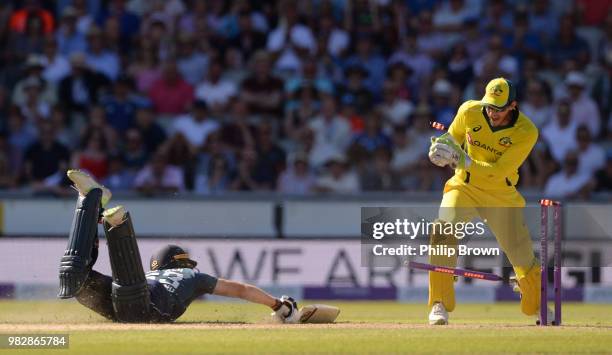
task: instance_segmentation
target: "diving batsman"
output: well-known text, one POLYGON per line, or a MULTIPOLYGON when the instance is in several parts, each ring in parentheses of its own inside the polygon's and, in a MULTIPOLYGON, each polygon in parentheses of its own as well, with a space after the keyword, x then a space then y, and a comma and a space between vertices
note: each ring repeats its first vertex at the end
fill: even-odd
POLYGON ((271 307, 273 318, 285 323, 297 323, 300 317, 296 303, 291 297, 283 296, 277 299, 253 285, 218 278, 195 270, 197 264, 183 249, 175 245, 167 245, 151 257, 149 273, 144 272, 130 214, 121 206, 104 210, 111 197, 111 192, 82 171, 70 169, 67 174, 79 194, 66 250, 61 260, 59 271, 60 289, 58 297, 63 299, 75 297, 81 304, 108 319, 119 322, 136 322, 153 323, 172 322, 181 316, 193 300, 204 294, 211 294, 238 298, 271 307), (108 245, 112 276, 107 276, 93 270, 98 254, 97 224, 102 221, 108 245))
MULTIPOLYGON (((470 100, 462 104, 447 132, 432 140, 428 155, 431 162, 440 167, 450 166, 455 169, 454 174, 445 184, 438 216, 440 223, 468 222, 478 216, 486 223, 513 266, 521 295, 521 311, 526 315, 536 315, 540 305, 540 286, 541 270, 533 251, 531 238, 523 217, 524 199, 516 188, 519 177, 518 170, 530 153, 538 138, 538 129, 517 107, 515 87, 511 81, 504 78, 496 78, 489 82, 482 100, 470 100)), ((429 324, 442 325, 448 324, 448 312, 455 310, 454 275, 429 272, 429 324)), ((430 235, 430 246, 442 245, 455 249, 459 240, 452 235, 435 232, 430 235)), ((435 265, 456 267, 456 254, 451 256, 444 255, 430 256, 430 262, 435 265)))

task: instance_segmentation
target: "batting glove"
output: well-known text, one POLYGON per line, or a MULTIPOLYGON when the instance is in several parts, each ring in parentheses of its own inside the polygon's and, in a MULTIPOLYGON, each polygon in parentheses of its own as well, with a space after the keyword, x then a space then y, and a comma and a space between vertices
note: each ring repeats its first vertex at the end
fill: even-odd
POLYGON ((295 300, 291 297, 283 295, 279 300, 281 304, 279 308, 276 309, 272 316, 281 322, 291 324, 298 323, 300 317, 299 313, 298 306, 295 300))

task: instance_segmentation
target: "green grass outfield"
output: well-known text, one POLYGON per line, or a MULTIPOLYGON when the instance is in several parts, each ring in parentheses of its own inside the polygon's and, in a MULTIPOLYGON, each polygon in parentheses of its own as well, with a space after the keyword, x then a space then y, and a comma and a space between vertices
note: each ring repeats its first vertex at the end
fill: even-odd
POLYGON ((69 350, 0 350, 0 353, 23 354, 62 353, 105 354, 176 353, 327 353, 331 352, 354 353, 440 352, 487 353, 612 353, 612 305, 564 304, 564 327, 540 327, 533 325, 533 320, 521 315, 518 303, 488 304, 461 304, 451 315, 451 325, 444 327, 433 327, 426 324, 427 310, 425 305, 405 304, 393 302, 326 302, 340 307, 342 311, 335 325, 277 325, 268 323, 268 311, 265 307, 242 303, 221 303, 195 302, 181 319, 173 324, 156 325, 144 324, 115 324, 104 320, 75 302, 26 302, 4 301, 0 303, 0 333, 70 333, 70 346, 69 350))

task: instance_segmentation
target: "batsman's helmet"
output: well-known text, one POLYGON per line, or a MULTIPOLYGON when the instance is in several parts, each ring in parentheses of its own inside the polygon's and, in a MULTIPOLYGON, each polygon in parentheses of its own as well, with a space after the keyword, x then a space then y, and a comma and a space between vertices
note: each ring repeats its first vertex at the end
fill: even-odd
POLYGON ((152 271, 156 270, 176 268, 194 268, 197 264, 197 262, 191 259, 186 251, 177 245, 166 245, 155 253, 153 255, 150 260, 150 268, 152 271))

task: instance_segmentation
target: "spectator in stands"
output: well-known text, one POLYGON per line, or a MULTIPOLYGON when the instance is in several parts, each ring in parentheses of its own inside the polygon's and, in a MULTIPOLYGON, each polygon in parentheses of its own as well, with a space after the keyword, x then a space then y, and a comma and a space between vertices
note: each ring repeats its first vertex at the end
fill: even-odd
POLYGON ((25 102, 19 107, 22 113, 28 122, 36 124, 38 121, 48 119, 50 115, 51 108, 49 104, 41 99, 42 88, 43 84, 41 80, 35 77, 31 77, 22 83, 25 95, 25 102))
POLYGON ((320 107, 318 90, 313 85, 309 84, 304 84, 293 92, 288 93, 288 97, 289 99, 286 104, 285 127, 286 132, 291 135, 291 139, 295 139, 295 133, 302 127, 307 124, 310 119, 318 114, 320 107))
POLYGON ((44 36, 53 30, 53 20, 49 15, 48 11, 44 10, 37 5, 33 5, 37 8, 30 8, 28 4, 25 9, 16 11, 10 19, 10 27, 13 32, 10 34, 7 48, 9 49, 6 54, 10 56, 13 61, 18 62, 23 61, 30 54, 41 54, 43 49, 44 36))
POLYGON ((86 56, 82 53, 73 53, 70 58, 71 68, 71 73, 60 81, 58 92, 58 98, 60 102, 68 107, 71 111, 86 112, 90 106, 97 103, 100 95, 110 84, 107 78, 103 75, 91 70, 86 63, 86 56))
POLYGON ((383 86, 383 102, 378 106, 378 110, 382 113, 384 119, 385 125, 394 126, 405 125, 409 124, 409 119, 414 109, 414 105, 409 101, 400 97, 397 93, 398 93, 397 85, 390 81, 386 81, 383 86))
POLYGON ((44 121, 39 124, 39 130, 38 139, 27 148, 24 155, 23 170, 22 179, 27 182, 36 190, 43 190, 49 187, 57 186, 68 167, 70 159, 70 153, 68 149, 56 140, 55 132, 50 122, 44 121))
POLYGON ((104 179, 108 173, 108 164, 107 143, 104 135, 101 131, 89 129, 84 134, 79 145, 79 149, 73 152, 71 159, 70 167, 74 169, 81 169, 86 171, 97 179, 104 179))
POLYGON ((207 0, 194 0, 191 5, 188 12, 186 11, 179 17, 177 26, 179 31, 184 33, 195 34, 196 30, 198 26, 198 22, 204 22, 205 26, 209 13, 209 8, 207 5, 207 0))
POLYGON ((216 59, 210 62, 206 79, 197 85, 195 93, 196 98, 205 102, 213 115, 219 116, 225 113, 232 98, 236 96, 238 93, 236 85, 231 81, 222 79, 223 68, 223 64, 220 60, 216 59))
POLYGON ((35 21, 40 28, 43 34, 50 34, 54 29, 54 22, 52 14, 41 6, 41 1, 37 0, 27 0, 20 2, 22 3, 22 7, 14 11, 9 18, 9 28, 12 33, 24 33, 28 31, 28 26, 32 25, 30 21, 35 21))
POLYGON ((344 153, 351 141, 351 128, 346 119, 338 114, 336 100, 333 96, 327 96, 322 99, 320 115, 315 117, 309 122, 308 127, 314 134, 314 142, 311 153, 309 151, 310 163, 316 170, 332 156, 344 153))
POLYGON ((132 172, 134 174, 142 169, 146 164, 152 153, 153 152, 147 150, 141 133, 142 132, 135 128, 130 128, 125 133, 125 145, 123 149, 122 160, 122 164, 125 169, 132 172))
POLYGON ((464 42, 471 61, 474 61, 481 57, 486 51, 488 44, 487 37, 482 35, 482 32, 480 32, 479 23, 478 17, 467 19, 464 24, 464 29, 462 33, 462 37, 464 42))
POLYGON ((156 112, 165 115, 176 115, 184 113, 192 105, 194 98, 193 88, 189 83, 184 80, 178 70, 176 61, 172 60, 168 60, 163 65, 163 69, 161 78, 152 83, 148 95, 152 102, 156 112))
POLYGON ((365 86, 372 94, 377 95, 385 78, 387 69, 385 60, 380 54, 376 52, 371 35, 366 33, 359 33, 357 37, 355 45, 355 54, 351 56, 346 60, 345 67, 349 67, 353 66, 363 68, 368 74, 364 81, 365 86))
POLYGON ((580 125, 576 131, 577 152, 579 156, 578 173, 593 176, 595 172, 604 167, 606 158, 604 149, 596 143, 592 142, 592 137, 590 132, 586 126, 580 125))
POLYGON ((36 141, 38 133, 36 127, 26 121, 19 109, 14 109, 9 113, 7 125, 7 131, 9 135, 8 139, 8 143, 13 153, 12 162, 13 160, 13 165, 16 169, 21 170, 21 166, 25 152, 30 145, 36 141))
POLYGON ((391 163, 392 168, 404 176, 406 181, 406 186, 411 185, 415 187, 413 178, 416 172, 418 172, 417 165, 423 160, 427 160, 427 151, 422 147, 427 145, 430 139, 431 131, 428 123, 433 119, 429 106, 422 104, 417 106, 413 114, 412 121, 412 129, 407 129, 406 126, 396 126, 393 131, 392 141, 393 151, 393 157, 391 163))
MULTIPOLYGON (((85 133, 90 130, 101 132, 104 136, 108 153, 116 153, 119 148, 119 133, 108 123, 106 113, 103 106, 99 105, 94 105, 89 109, 88 116, 88 123, 83 127, 79 126, 80 132, 80 139, 82 140, 85 133)), ((77 126, 74 123, 73 126, 77 126)))
POLYGON ((448 37, 433 28, 432 13, 429 11, 421 11, 418 16, 418 22, 416 26, 417 36, 416 42, 418 51, 426 54, 432 58, 437 59, 441 58, 449 44, 448 37))
POLYGON ((559 22, 557 15, 551 5, 551 0, 535 0, 529 8, 529 20, 530 30, 540 35, 542 42, 547 43, 551 42, 555 37, 558 31, 559 22))
POLYGON ((258 158, 255 169, 260 182, 274 189, 275 189, 279 174, 284 170, 286 161, 286 153, 279 145, 275 143, 272 127, 269 122, 262 122, 257 129, 256 142, 256 146, 258 158))
POLYGON ((254 148, 255 144, 253 133, 254 129, 249 122, 249 112, 247 104, 243 101, 239 99, 234 99, 231 104, 231 108, 229 114, 225 116, 225 121, 220 132, 220 138, 226 146, 236 154, 246 148, 254 148))
POLYGON ((252 17, 252 13, 248 11, 241 11, 238 15, 237 26, 238 26, 236 34, 230 38, 229 43, 230 46, 236 48, 240 48, 245 60, 248 61, 254 53, 266 46, 266 35, 254 27, 252 17))
POLYGON ((62 79, 69 75, 70 71, 70 64, 66 56, 58 52, 58 47, 57 40, 51 36, 47 36, 45 40, 42 61, 44 61, 45 65, 42 76, 46 81, 53 85, 57 85, 60 81, 62 79))
POLYGON ((337 22, 332 14, 326 14, 319 17, 319 30, 317 34, 320 40, 324 43, 327 53, 333 58, 343 58, 350 44, 350 36, 348 32, 338 26, 337 22))
POLYGON ((589 129, 594 137, 598 137, 601 127, 600 113, 595 102, 588 94, 586 87, 587 85, 585 76, 580 72, 569 72, 565 79, 565 84, 568 89, 569 98, 571 102, 571 115, 570 119, 578 125, 585 124, 589 129))
POLYGON ((505 47, 509 49, 509 53, 518 60, 520 66, 526 58, 541 57, 544 51, 544 47, 538 34, 530 30, 528 13, 524 10, 518 10, 515 14, 512 31, 512 33, 505 35, 503 39, 505 47))
POLYGON ((412 71, 415 81, 424 83, 428 79, 432 72, 434 67, 434 61, 428 54, 419 50, 417 46, 417 37, 416 33, 412 32, 406 35, 402 40, 402 46, 392 54, 389 60, 388 66, 393 66, 400 63, 412 71))
POLYGON ((488 47, 484 54, 474 62, 474 72, 476 76, 487 76, 491 73, 498 73, 507 78, 515 81, 519 72, 519 64, 516 58, 506 53, 506 51, 503 46, 502 38, 500 35, 494 34, 489 38, 488 47))
POLYGON ((273 54, 276 58, 275 68, 280 71, 295 72, 299 71, 301 67, 301 58, 309 54, 314 56, 316 49, 316 40, 310 28, 298 22, 298 15, 296 5, 291 1, 281 0, 279 5, 280 13, 279 26, 268 34, 266 49, 273 54))
POLYGON ((377 149, 391 149, 391 139, 387 134, 383 132, 383 117, 381 112, 377 111, 371 111, 365 117, 365 122, 364 131, 361 133, 356 135, 353 140, 352 145, 357 146, 369 154, 373 154, 377 149))
POLYGON ((559 35, 555 40, 551 42, 548 52, 548 62, 554 67, 560 66, 568 60, 573 60, 577 62, 580 69, 585 67, 589 60, 589 48, 587 43, 582 39, 576 35, 575 24, 575 20, 571 14, 565 14, 559 21, 559 35))
POLYGON ((115 192, 120 192, 132 190, 135 173, 127 169, 126 168, 124 159, 122 155, 111 155, 108 160, 108 174, 106 178, 102 180, 103 185, 115 192))
POLYGON ((190 34, 184 33, 179 36, 177 46, 178 44, 178 52, 177 63, 178 69, 182 76, 189 84, 195 87, 197 85, 204 79, 209 65, 209 56, 196 49, 196 43, 195 38, 190 34))
MULTIPOLYGON (((387 80, 393 84, 395 88, 395 95, 400 99, 407 100, 411 100, 415 101, 417 97, 413 94, 414 88, 412 87, 414 83, 411 77, 413 72, 411 68, 407 66, 402 62, 396 62, 388 66, 387 75, 387 80)), ((384 83, 383 88, 384 90, 384 83)))
POLYGON ((347 194, 358 192, 360 191, 359 181, 358 177, 354 172, 350 170, 346 158, 343 154, 338 154, 330 157, 325 164, 326 172, 317 178, 315 184, 314 191, 322 193, 338 193, 347 194))
POLYGON ((102 30, 96 26, 91 26, 87 33, 87 45, 86 60, 89 68, 104 75, 112 81, 116 80, 120 71, 120 65, 118 53, 111 50, 105 46, 103 34, 102 30))
POLYGON ((55 105, 51 110, 50 121, 56 134, 58 142, 59 142, 71 150, 75 148, 78 144, 78 138, 76 132, 72 128, 70 124, 69 119, 67 112, 63 107, 59 105, 55 105))
POLYGON ((292 162, 286 170, 280 175, 277 187, 277 191, 287 194, 294 195, 305 195, 311 193, 315 184, 316 178, 309 165, 307 153, 299 152, 293 156, 292 162))
POLYGON ((115 0, 110 2, 107 6, 102 8, 102 10, 96 19, 95 19, 98 24, 104 24, 108 18, 116 18, 119 22, 121 35, 130 41, 139 31, 140 27, 140 18, 126 8, 126 0, 115 0))
POLYGON ((448 81, 462 90, 464 90, 469 83, 474 75, 471 61, 465 43, 459 42, 452 47, 448 64, 448 81))
POLYGON ((480 30, 486 33, 491 33, 506 34, 512 32, 513 20, 513 11, 507 7, 508 5, 505 0, 492 0, 487 2, 487 8, 481 21, 480 30))
MULTIPOLYGON (((228 146, 226 142, 222 138, 222 132, 217 131, 210 134, 205 143, 197 153, 196 151, 195 165, 196 182, 204 176, 208 176, 210 172, 211 162, 214 156, 223 156, 223 158, 227 164, 227 169, 233 178, 236 171, 237 157, 242 150, 238 150, 234 147, 228 146)), ((254 145, 250 144, 242 147, 244 149, 253 149, 254 145)))
MULTIPOLYGON (((69 2, 71 2, 76 14, 77 19, 76 26, 78 31, 82 33, 87 33, 88 29, 93 25, 95 16, 99 10, 100 5, 97 1, 85 0, 74 0, 69 2)), ((64 10, 70 6, 71 5, 67 5, 64 10)))
POLYGON ((136 82, 136 87, 139 92, 148 93, 153 83, 160 79, 162 72, 159 63, 159 59, 157 49, 153 46, 153 42, 148 37, 144 37, 140 39, 139 45, 136 51, 135 59, 130 64, 127 70, 128 75, 134 78, 136 82))
POLYGON ((240 97, 249 105, 249 110, 254 114, 263 115, 280 116, 282 111, 283 89, 283 82, 271 74, 271 70, 270 55, 264 51, 258 51, 253 56, 253 74, 246 78, 242 84, 240 97))
POLYGON ((521 102, 520 109, 540 130, 543 127, 550 121, 553 116, 553 108, 551 104, 549 95, 546 91, 544 82, 539 80, 532 80, 527 83, 525 101, 521 102))
POLYGON ((247 148, 241 152, 241 154, 237 168, 237 172, 236 176, 232 182, 231 189, 235 191, 251 191, 270 190, 274 187, 268 182, 264 181, 264 178, 258 175, 257 163, 258 159, 257 151, 251 148, 247 148))
POLYGON ((134 186, 137 190, 146 195, 153 195, 161 193, 172 193, 184 191, 184 185, 183 172, 179 167, 173 166, 168 164, 167 156, 162 149, 154 155, 149 163, 142 169, 137 174, 134 181, 134 186))
POLYGON ((12 103, 15 105, 24 105, 26 100, 26 95, 24 87, 25 82, 32 83, 32 78, 37 80, 40 86, 40 100, 50 105, 56 102, 57 99, 56 94, 56 89, 53 85, 46 81, 43 75, 43 71, 45 68, 45 60, 42 56, 35 54, 29 55, 25 64, 25 75, 14 85, 12 96, 12 103))
POLYGON ((563 162, 563 170, 554 175, 547 181, 544 192, 545 197, 557 199, 583 199, 587 197, 589 192, 591 175, 583 174, 578 171, 578 160, 579 154, 575 151, 569 151, 566 155, 563 162))
POLYGON ((398 191, 402 190, 401 175, 396 171, 392 169, 391 164, 392 155, 390 150, 381 146, 375 150, 373 154, 373 159, 366 170, 360 177, 360 184, 363 191, 398 191))
POLYGON ((101 99, 101 104, 105 110, 108 123, 118 132, 123 132, 129 127, 133 125, 136 111, 139 105, 134 96, 132 87, 133 83, 129 77, 121 76, 114 82, 112 95, 107 95, 101 99))
POLYGON ((228 191, 231 185, 232 179, 231 173, 228 164, 228 162, 223 155, 216 155, 211 158, 206 174, 200 174, 196 176, 194 191, 199 194, 209 195, 214 194, 219 194, 228 191))
POLYGON ((351 65, 345 68, 345 78, 339 90, 339 94, 341 102, 352 102, 358 111, 363 112, 370 110, 374 101, 374 96, 371 91, 366 88, 365 81, 369 74, 367 70, 363 66, 357 65, 351 65))
POLYGON ((453 120, 456 113, 457 102, 457 98, 454 87, 445 79, 439 79, 434 82, 432 89, 432 109, 435 119, 435 121, 443 124, 447 127, 449 127, 453 120))
POLYGON ((166 134, 164 130, 155 120, 155 115, 151 103, 147 102, 142 102, 136 111, 135 117, 134 128, 139 131, 143 139, 145 149, 148 154, 153 154, 166 139, 166 134))
POLYGON ((462 26, 467 19, 479 13, 480 8, 470 8, 468 3, 464 0, 449 0, 442 3, 435 11, 433 17, 433 24, 437 30, 449 33, 457 33, 462 27, 462 26))
POLYGON ((86 37, 85 36, 86 32, 79 31, 77 24, 77 12, 72 6, 66 6, 62 13, 61 23, 56 35, 59 51, 59 53, 69 58, 73 53, 82 53, 86 51, 87 47, 86 37))
POLYGON ((180 133, 184 135, 192 146, 194 151, 203 145, 206 141, 208 135, 221 128, 217 121, 210 118, 208 112, 206 103, 200 99, 194 102, 191 114, 184 115, 177 118, 173 123, 172 128, 172 132, 176 133, 180 133))
POLYGON ((184 189, 193 190, 193 186, 195 173, 195 157, 196 151, 193 146, 191 146, 184 135, 180 133, 175 133, 163 144, 161 149, 166 153, 168 165, 179 167, 183 172, 184 189))
POLYGON ((552 121, 545 125, 542 131, 542 137, 548 146, 552 156, 558 163, 562 162, 565 156, 570 149, 575 146, 576 132, 578 126, 576 122, 571 120, 571 103, 567 100, 561 100, 556 105, 556 113, 552 121))

